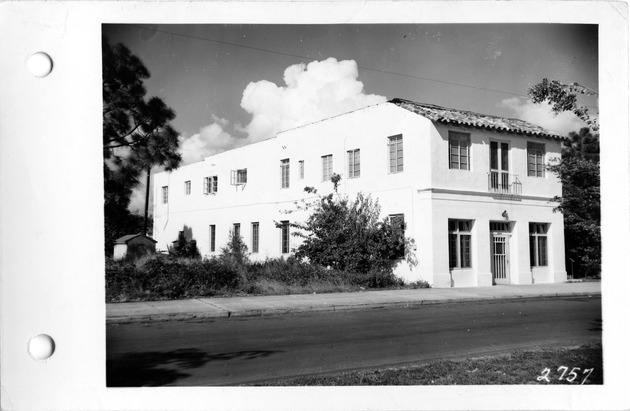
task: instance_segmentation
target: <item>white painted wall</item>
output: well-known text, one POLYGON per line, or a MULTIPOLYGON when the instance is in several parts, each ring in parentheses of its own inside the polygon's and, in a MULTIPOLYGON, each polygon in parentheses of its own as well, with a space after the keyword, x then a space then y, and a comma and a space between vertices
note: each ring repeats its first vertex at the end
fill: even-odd
MULTIPOLYGON (((353 196, 359 192, 370 193, 382 206, 382 216, 404 213, 408 235, 416 240, 418 265, 410 269, 406 263, 400 263, 395 272, 407 281, 422 279, 437 287, 492 285, 489 222, 502 220, 502 211, 507 211, 514 227, 510 241, 510 282, 518 284, 561 281, 565 279, 562 214, 552 212, 553 206, 548 200, 562 191, 556 176, 547 174, 544 178, 527 177, 527 141, 544 142, 546 150, 546 162, 560 155, 560 145, 557 141, 505 133, 435 124, 429 120, 392 104, 383 103, 280 133, 274 138, 212 156, 169 173, 156 173, 154 183, 154 238, 158 241, 157 249, 165 250, 185 226, 189 227, 203 256, 217 255, 225 245, 233 223, 241 223, 241 234, 251 251, 251 222, 260 222, 260 251, 250 257, 255 260, 281 256, 281 234, 275 223, 283 220, 296 221, 304 219, 306 214, 296 210, 296 202, 316 198, 303 191, 306 186, 314 187, 323 195, 330 193, 333 188, 331 181, 322 181, 322 156, 333 154, 333 172, 342 175, 339 192, 353 196), (518 175, 523 187, 520 201, 493 198, 488 192, 489 144, 491 140, 510 143, 510 172, 518 175), (474 219, 472 268, 468 270, 448 270, 448 218, 474 219), (549 243, 549 267, 530 270, 528 222, 550 222, 549 243), (471 171, 449 170, 448 130, 469 132, 471 136, 471 171), (404 172, 389 174, 388 136, 403 134, 404 156, 404 172), (361 174, 359 178, 347 178, 347 151, 359 148, 361 159, 361 174), (248 181, 244 186, 230 186, 230 171, 247 167, 248 181), (203 195, 203 178, 215 175, 219 177, 219 189, 215 195, 203 195), (290 162, 290 188, 281 188, 280 160, 289 158, 290 162), (216 226, 216 250, 210 253, 209 228, 211 224, 216 226), (169 186, 169 202, 162 204, 162 186, 169 186), (298 163, 302 159, 305 165, 304 179, 299 178, 298 163), (185 195, 185 183, 191 180, 191 195, 185 195)), ((291 235, 291 247, 296 247, 298 239, 291 235)))

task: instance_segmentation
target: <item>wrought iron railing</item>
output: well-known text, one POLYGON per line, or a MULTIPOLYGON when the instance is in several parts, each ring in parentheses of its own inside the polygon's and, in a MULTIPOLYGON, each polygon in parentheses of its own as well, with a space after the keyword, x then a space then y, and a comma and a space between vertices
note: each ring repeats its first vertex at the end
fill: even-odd
POLYGON ((488 191, 499 195, 516 196, 520 196, 522 193, 522 185, 517 175, 506 173, 508 172, 496 171, 492 171, 488 173, 488 191))

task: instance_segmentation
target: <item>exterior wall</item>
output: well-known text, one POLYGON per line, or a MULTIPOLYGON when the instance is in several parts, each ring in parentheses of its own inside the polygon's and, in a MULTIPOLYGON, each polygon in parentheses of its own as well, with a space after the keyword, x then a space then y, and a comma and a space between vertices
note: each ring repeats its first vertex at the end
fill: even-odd
POLYGON ((115 244, 114 247, 113 255, 113 259, 121 259, 125 257, 127 250, 127 244, 115 244))
MULTIPOLYGON (((390 104, 374 106, 280 133, 274 138, 208 157, 204 161, 186 166, 169 173, 159 173, 154 176, 154 238, 158 241, 157 248, 163 250, 177 238, 178 232, 183 230, 196 240, 200 252, 206 256, 217 255, 226 244, 233 223, 241 223, 241 234, 251 253, 251 222, 259 222, 259 252, 250 256, 254 261, 281 255, 281 234, 275 223, 285 220, 294 221, 303 220, 305 214, 296 210, 296 202, 314 200, 315 196, 303 192, 306 186, 315 187, 322 195, 333 191, 332 183, 322 179, 322 156, 333 154, 333 172, 342 175, 339 192, 353 196, 360 192, 369 193, 380 201, 382 217, 392 214, 404 214, 408 226, 414 225, 412 203, 416 185, 422 181, 428 185, 430 165, 430 153, 422 148, 429 135, 430 121, 390 104), (389 174, 388 136, 403 134, 404 155, 404 172, 389 174), (361 174, 359 178, 348 178, 347 150, 360 149, 361 174), (212 195, 203 195, 203 178, 215 175, 219 177, 218 192, 212 195), (242 186, 230 186, 230 171, 247 168, 247 184, 242 186), (290 159, 290 184, 288 188, 281 188, 280 161, 290 159), (214 253, 210 251, 209 225, 216 226, 216 245, 214 253), (169 187, 168 203, 162 203, 162 189, 165 185, 169 187), (299 161, 304 161, 304 179, 299 179, 299 161), (185 181, 191 181, 191 194, 185 195, 185 181)), ((298 239, 291 235, 291 247, 296 247, 298 239)))
POLYGON ((125 257, 129 254, 134 256, 138 256, 155 253, 155 243, 147 238, 139 236, 131 239, 123 244, 115 244, 114 246, 113 259, 121 259, 125 257))
MULTIPOLYGON (((425 280, 436 287, 492 286, 490 221, 505 221, 504 210, 512 226, 509 242, 509 282, 515 284, 558 282, 565 279, 562 215, 554 212, 550 198, 561 193, 561 186, 555 176, 527 177, 527 141, 545 143, 545 163, 560 155, 560 145, 558 141, 436 123, 389 103, 384 103, 280 133, 274 138, 212 156, 169 173, 156 174, 154 180, 154 238, 158 241, 157 248, 164 251, 182 229, 195 239, 202 256, 216 255, 225 246, 234 223, 239 223, 241 234, 251 253, 252 249, 252 222, 259 222, 259 252, 251 255, 253 261, 281 255, 281 232, 275 224, 283 220, 300 221, 306 217, 305 212, 296 210, 296 204, 317 198, 304 192, 306 186, 315 187, 321 195, 333 191, 332 183, 322 179, 322 156, 333 154, 332 172, 342 175, 339 192, 353 196, 360 191, 380 200, 382 217, 393 214, 404 214, 407 226, 406 235, 415 239, 417 266, 410 267, 402 261, 394 272, 407 281, 425 280), (489 141, 508 142, 510 173, 517 175, 522 185, 522 195, 510 199, 488 192, 489 141), (448 219, 469 219, 474 221, 472 235, 471 269, 449 269, 448 219), (448 130, 471 133, 471 170, 449 170, 448 130), (548 223, 549 265, 531 269, 529 256, 529 222, 548 223), (389 173, 388 136, 403 135, 404 172, 389 173), (361 175, 357 178, 349 178, 347 150, 360 149, 361 175), (203 179, 209 176, 218 176, 219 185, 217 194, 203 195, 203 179), (247 168, 247 185, 230 186, 230 171, 247 168), (290 159, 290 186, 281 188, 280 161, 290 159), (216 226, 216 247, 210 251, 210 225, 216 226), (162 186, 169 186, 168 204, 162 202, 162 186), (304 178, 299 177, 299 161, 304 161, 304 178), (185 194, 185 181, 191 181, 191 194, 185 194)), ((298 244, 298 239, 290 236, 291 249, 298 244)))

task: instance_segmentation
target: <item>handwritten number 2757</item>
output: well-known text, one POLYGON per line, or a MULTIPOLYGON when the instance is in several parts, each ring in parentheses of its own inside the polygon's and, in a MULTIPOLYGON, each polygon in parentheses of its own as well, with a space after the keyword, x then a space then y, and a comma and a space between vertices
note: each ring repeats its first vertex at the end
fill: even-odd
MULTIPOLYGON (((579 376, 580 371, 582 371, 581 375, 586 375, 580 384, 584 384, 588 378, 594 370, 593 368, 581 370, 581 368, 577 367, 572 368, 570 372, 568 367, 564 366, 560 366, 556 371, 562 373, 558 379, 560 381, 565 380, 571 383, 575 381, 579 376)), ((541 373, 541 375, 537 377, 537 381, 542 382, 542 381, 550 383, 550 379, 551 369, 546 367, 541 373)))

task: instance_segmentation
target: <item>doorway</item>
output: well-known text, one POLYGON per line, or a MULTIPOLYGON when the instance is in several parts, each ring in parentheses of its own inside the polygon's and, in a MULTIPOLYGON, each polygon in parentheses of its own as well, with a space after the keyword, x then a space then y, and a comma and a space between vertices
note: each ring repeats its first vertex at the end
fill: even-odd
POLYGON ((500 284, 510 284, 509 243, 510 236, 510 222, 490 222, 491 238, 491 268, 493 279, 493 285, 500 284))

